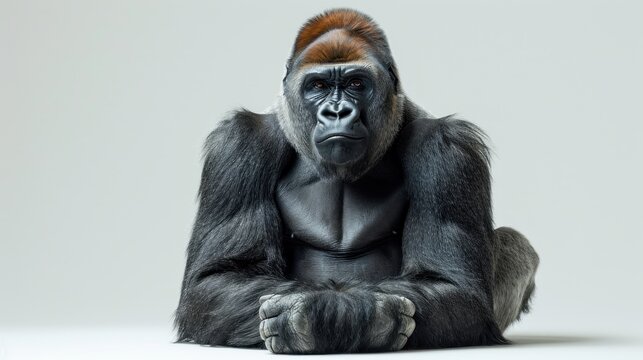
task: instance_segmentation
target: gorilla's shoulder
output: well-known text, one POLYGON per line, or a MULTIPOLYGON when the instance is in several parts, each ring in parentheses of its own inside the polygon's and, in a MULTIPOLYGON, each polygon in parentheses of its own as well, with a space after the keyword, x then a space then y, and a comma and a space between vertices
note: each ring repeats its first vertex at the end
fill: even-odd
POLYGON ((487 135, 479 127, 470 122, 462 120, 451 115, 441 118, 419 118, 406 122, 399 133, 397 142, 398 150, 403 157, 415 157, 421 154, 434 157, 439 156, 452 158, 454 156, 478 160, 488 164, 489 160, 489 150, 486 144, 487 135))
POLYGON ((238 158, 247 157, 262 157, 270 154, 274 156, 283 151, 286 144, 286 140, 279 128, 277 119, 275 114, 261 114, 252 112, 245 109, 241 109, 231 113, 228 117, 221 121, 211 133, 206 140, 204 148, 204 155, 229 154, 238 158))
POLYGON ((263 114, 255 113, 245 109, 241 109, 233 112, 218 124, 215 129, 211 132, 206 141, 206 152, 209 145, 215 145, 219 142, 224 142, 226 146, 233 147, 246 147, 253 144, 259 143, 263 145, 269 145, 284 140, 279 135, 277 119, 275 114, 263 114))
POLYGON ((288 161, 290 153, 285 137, 280 130, 275 114, 259 114, 244 110, 239 110, 220 122, 207 138, 204 147, 204 163, 202 175, 202 184, 200 192, 202 199, 207 199, 212 196, 222 198, 229 196, 236 196, 235 201, 240 201, 246 197, 255 198, 260 194, 269 194, 280 172, 288 161))

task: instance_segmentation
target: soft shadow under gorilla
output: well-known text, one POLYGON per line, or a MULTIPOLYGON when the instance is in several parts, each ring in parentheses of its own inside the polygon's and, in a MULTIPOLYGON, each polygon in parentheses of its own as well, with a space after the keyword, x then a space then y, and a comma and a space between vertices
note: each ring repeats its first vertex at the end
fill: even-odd
POLYGON ((507 339, 510 341, 511 345, 518 346, 566 345, 569 344, 588 344, 595 343, 593 344, 616 343, 627 342, 627 339, 597 335, 573 335, 569 334, 549 335, 533 334, 535 335, 523 335, 507 336, 507 339))

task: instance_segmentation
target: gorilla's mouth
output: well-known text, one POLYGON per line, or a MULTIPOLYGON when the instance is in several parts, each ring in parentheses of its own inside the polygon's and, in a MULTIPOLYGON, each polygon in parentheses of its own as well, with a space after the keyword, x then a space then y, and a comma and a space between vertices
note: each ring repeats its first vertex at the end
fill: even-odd
POLYGON ((313 135, 314 145, 319 155, 322 159, 331 164, 340 166, 344 166, 357 161, 367 152, 369 133, 367 129, 360 120, 349 124, 340 120, 326 126, 319 126, 315 128, 313 135))
POLYGON ((342 133, 333 133, 327 134, 314 141, 319 144, 328 140, 360 140, 365 138, 364 136, 360 136, 350 133, 340 132, 342 133))

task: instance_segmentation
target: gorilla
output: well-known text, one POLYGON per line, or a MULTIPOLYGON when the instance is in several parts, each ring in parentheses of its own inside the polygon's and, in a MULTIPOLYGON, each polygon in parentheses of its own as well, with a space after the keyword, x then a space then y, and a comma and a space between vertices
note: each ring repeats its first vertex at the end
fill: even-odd
POLYGON ((491 210, 489 156, 483 132, 473 124, 453 117, 435 118, 407 98, 401 88, 398 72, 384 33, 368 16, 350 9, 334 9, 309 19, 299 30, 286 70, 280 98, 265 114, 240 109, 219 124, 206 140, 197 214, 187 253, 187 262, 175 321, 179 342, 242 347, 264 347, 273 353, 314 353, 369 352, 507 343, 502 332, 528 310, 539 258, 525 237, 509 227, 494 229, 491 210))

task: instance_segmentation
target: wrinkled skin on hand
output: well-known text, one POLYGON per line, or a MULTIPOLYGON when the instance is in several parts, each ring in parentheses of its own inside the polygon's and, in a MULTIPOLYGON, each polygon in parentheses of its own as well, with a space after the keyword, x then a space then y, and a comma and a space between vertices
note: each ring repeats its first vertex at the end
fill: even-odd
POLYGON ((375 315, 373 320, 368 328, 368 335, 366 341, 367 349, 380 349, 388 344, 390 348, 384 348, 383 351, 396 351, 402 349, 413 332, 415 328, 415 322, 413 318, 415 311, 415 306, 410 300, 404 297, 400 296, 380 293, 376 293, 375 315), (394 341, 390 344, 390 337, 394 337, 394 341), (386 309, 393 309, 392 313, 386 309))
MULTIPOLYGON (((320 352, 313 330, 317 321, 324 321, 311 316, 309 307, 310 301, 317 295, 313 292, 282 295, 276 294, 263 295, 260 299, 260 336, 264 340, 266 348, 273 353, 315 353, 320 352)), ((415 307, 413 303, 405 297, 380 293, 376 293, 371 297, 359 297, 355 300, 366 301, 374 301, 374 304, 367 304, 373 309, 366 331, 359 340, 359 351, 393 351, 402 349, 415 329, 415 322, 413 318, 415 307)))
POLYGON ((305 299, 309 294, 296 293, 297 294, 279 295, 271 294, 260 297, 260 305, 259 315, 262 321, 260 323, 260 336, 264 340, 266 348, 273 353, 309 353, 314 351, 314 340, 312 334, 311 323, 307 313, 304 311, 305 299))

